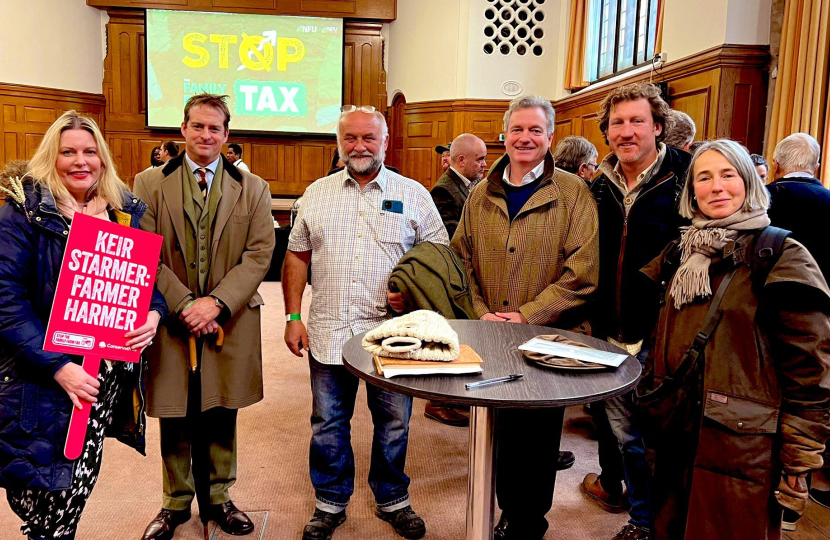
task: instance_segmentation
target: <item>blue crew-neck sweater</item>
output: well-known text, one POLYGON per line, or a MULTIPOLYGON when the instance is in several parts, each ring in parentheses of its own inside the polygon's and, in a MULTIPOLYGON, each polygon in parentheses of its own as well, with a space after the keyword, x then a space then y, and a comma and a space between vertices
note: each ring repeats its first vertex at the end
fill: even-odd
POLYGON ((507 197, 507 206, 509 218, 511 222, 525 204, 536 190, 540 184, 541 178, 524 186, 516 186, 502 182, 502 186, 507 197))

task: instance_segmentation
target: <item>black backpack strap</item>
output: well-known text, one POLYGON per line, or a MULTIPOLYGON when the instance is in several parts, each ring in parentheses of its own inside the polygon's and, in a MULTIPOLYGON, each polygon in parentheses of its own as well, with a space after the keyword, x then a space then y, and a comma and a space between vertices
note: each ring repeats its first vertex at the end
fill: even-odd
POLYGON ((786 239, 792 235, 791 231, 773 226, 768 226, 762 230, 757 239, 751 262, 752 280, 752 285, 756 295, 761 291, 772 268, 778 260, 783 250, 783 246, 786 239))

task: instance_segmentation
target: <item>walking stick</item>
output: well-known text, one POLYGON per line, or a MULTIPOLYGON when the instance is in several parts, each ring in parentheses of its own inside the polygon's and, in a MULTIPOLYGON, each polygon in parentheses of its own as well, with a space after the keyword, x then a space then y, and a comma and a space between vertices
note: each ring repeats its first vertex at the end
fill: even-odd
MULTIPOLYGON (((198 370, 198 362, 196 346, 196 336, 191 333, 188 340, 189 360, 190 370, 194 375, 198 370)), ((205 514, 201 511, 204 501, 199 501, 200 512, 200 516, 203 526, 203 536, 204 540, 209 540, 209 528, 208 526, 209 520, 205 514)), ((222 347, 224 340, 224 332, 220 326, 217 331, 217 335, 215 344, 217 348, 222 347)), ((202 470, 198 471, 194 470, 194 475, 201 475, 202 470)), ((199 499, 199 490, 197 487, 197 499, 199 499)))
MULTIPOLYGON (((196 349, 196 337, 192 332, 189 336, 188 344, 189 352, 189 360, 190 370, 193 374, 198 371, 198 365, 196 349)), ((217 348, 222 347, 224 340, 224 332, 220 326, 217 331, 217 335, 215 344, 217 348)))

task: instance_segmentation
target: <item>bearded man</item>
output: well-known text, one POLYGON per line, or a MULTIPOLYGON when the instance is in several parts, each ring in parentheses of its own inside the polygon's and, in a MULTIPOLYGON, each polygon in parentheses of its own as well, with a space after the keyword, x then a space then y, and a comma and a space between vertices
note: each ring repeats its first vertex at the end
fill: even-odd
MULTIPOLYGON (((310 473, 316 496, 316 510, 303 532, 303 540, 327 540, 346 519, 346 508, 354 489, 354 458, 351 444, 350 421, 354 411, 359 379, 344 369, 341 350, 348 338, 373 328, 387 318, 387 302, 396 305, 401 302, 400 293, 387 293, 388 276, 401 257, 416 244, 426 241, 448 244, 446 229, 428 191, 420 183, 387 170, 383 163, 388 142, 388 130, 384 116, 370 106, 344 106, 337 127, 338 150, 346 168, 312 183, 304 194, 289 240, 282 276, 286 313, 285 342, 293 354, 302 357, 302 349, 308 350, 313 399, 311 420, 310 473), (314 265, 308 332, 301 318, 301 304, 309 263, 314 265)), ((410 479, 404 472, 412 398, 367 384, 367 401, 375 428, 368 482, 375 497, 377 517, 390 523, 399 536, 418 539, 425 534, 425 523, 411 508, 408 490, 410 479)))

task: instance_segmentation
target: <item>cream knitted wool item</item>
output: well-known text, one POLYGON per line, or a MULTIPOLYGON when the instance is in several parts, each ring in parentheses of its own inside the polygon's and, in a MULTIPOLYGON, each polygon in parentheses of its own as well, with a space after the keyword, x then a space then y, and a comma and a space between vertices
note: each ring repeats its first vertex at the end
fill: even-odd
POLYGON ((683 305, 691 302, 698 297, 706 297, 712 294, 710 277, 708 273, 712 256, 721 250, 738 236, 738 231, 762 229, 771 224, 765 208, 749 212, 740 210, 725 218, 712 220, 699 213, 694 217, 692 226, 683 228, 680 241, 681 255, 681 265, 672 280, 669 296, 674 300, 675 309, 680 309, 683 305))
POLYGON ((425 310, 418 310, 402 316, 386 321, 365 335, 362 342, 363 348, 373 355, 392 358, 431 361, 453 361, 459 356, 458 336, 443 317, 437 313, 425 310))

